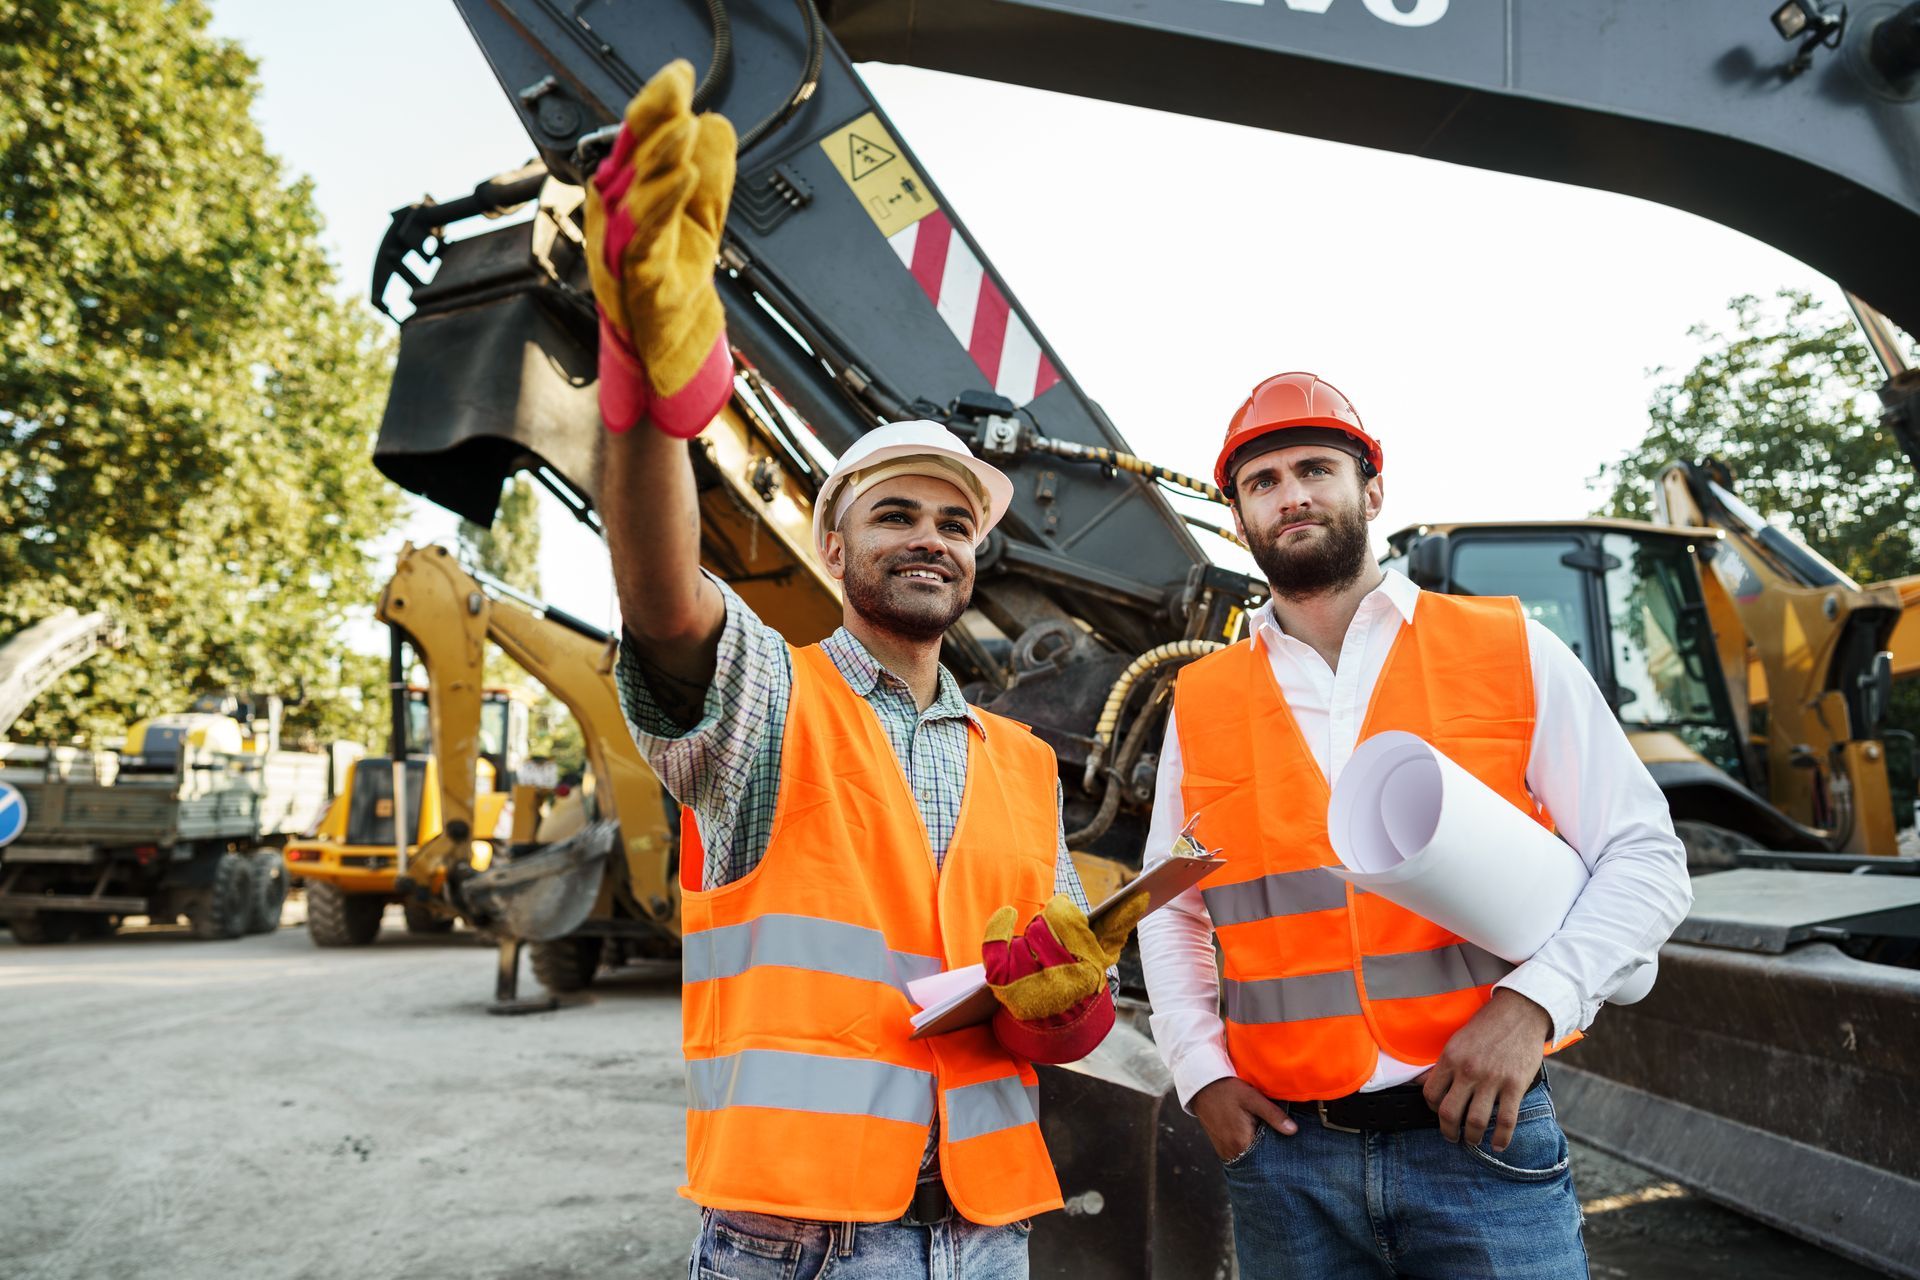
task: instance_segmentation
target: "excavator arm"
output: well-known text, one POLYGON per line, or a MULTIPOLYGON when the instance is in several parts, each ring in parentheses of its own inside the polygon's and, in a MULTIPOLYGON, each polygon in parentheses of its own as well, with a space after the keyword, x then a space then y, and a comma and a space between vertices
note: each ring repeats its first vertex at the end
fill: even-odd
POLYGON ((104 611, 82 615, 69 607, 27 627, 0 644, 0 735, 4 734, 34 700, 61 675, 91 658, 102 649, 121 644, 120 631, 104 611))
MULTIPOLYGON (((404 635, 427 668, 430 730, 438 767, 441 830, 410 857, 402 896, 447 876, 456 887, 471 867, 485 652, 491 642, 563 704, 579 723, 596 784, 595 804, 601 815, 618 823, 617 869, 599 893, 621 917, 651 923, 661 934, 678 937, 678 890, 674 879, 677 811, 639 752, 621 714, 612 674, 609 636, 549 606, 511 601, 473 576, 445 548, 408 545, 382 597, 376 616, 404 635)), ((585 867, 574 901, 592 901, 598 862, 585 867)))
MULTIPOLYGON (((1627 192, 1717 218, 1803 257, 1909 328, 1920 323, 1920 258, 1898 250, 1920 231, 1914 34, 1920 5, 1855 5, 1840 28, 1806 5, 1811 27, 1789 43, 1748 0, 1597 5, 1447 0, 829 0, 713 0, 712 4, 454 0, 540 156, 453 202, 398 210, 375 273, 375 300, 386 306, 404 281, 412 304, 375 460, 395 480, 481 523, 490 520, 505 475, 530 469, 591 523, 600 450, 591 296, 581 258, 580 182, 610 141, 610 127, 645 76, 674 56, 702 67, 699 104, 725 112, 743 133, 740 173, 718 275, 738 372, 733 413, 748 425, 743 457, 696 456, 708 516, 732 513, 749 546, 777 498, 805 506, 829 459, 874 425, 916 415, 944 419, 1016 480, 1011 514, 982 550, 974 611, 954 631, 944 656, 978 702, 1031 724, 1058 752, 1075 847, 1137 858, 1151 786, 1152 731, 1174 664, 1155 668, 1101 734, 1101 711, 1131 663, 1166 644, 1227 640, 1264 587, 1215 565, 1168 493, 1206 493, 1206 484, 1130 466, 1125 439, 1084 389, 851 66, 850 56, 903 61, 1627 192), (532 220, 455 241, 445 232, 461 218, 533 202, 532 220), (411 252, 441 260, 429 284, 406 266, 411 252)), ((1197 175, 1213 191, 1229 176, 1197 175)))

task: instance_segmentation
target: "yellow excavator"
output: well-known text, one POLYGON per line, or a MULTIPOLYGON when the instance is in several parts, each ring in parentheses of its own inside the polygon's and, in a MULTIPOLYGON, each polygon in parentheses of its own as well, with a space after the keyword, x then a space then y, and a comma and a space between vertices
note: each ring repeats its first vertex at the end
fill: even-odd
POLYGON ((468 572, 445 548, 407 545, 378 605, 377 617, 392 629, 394 685, 401 686, 403 645, 411 648, 427 671, 422 732, 395 735, 395 742, 426 741, 432 745, 427 758, 365 761, 356 776, 414 838, 397 842, 388 823, 380 901, 399 900, 407 911, 450 921, 459 913, 502 942, 502 1012, 537 1006, 513 999, 520 944, 531 942, 535 972, 551 991, 586 987, 602 963, 626 956, 671 956, 678 940, 677 814, 626 730, 612 676, 612 649, 608 635, 565 613, 468 572), (580 726, 588 767, 580 787, 559 789, 555 777, 519 781, 498 761, 489 761, 489 715, 500 704, 483 685, 488 645, 496 647, 567 708, 580 726), (489 790, 489 777, 509 783, 510 791, 489 790), (404 791, 391 781, 405 773, 404 791))
POLYGON ((1723 466, 1706 462, 1671 464, 1660 476, 1656 522, 1614 520, 1420 525, 1393 534, 1388 562, 1426 589, 1521 597, 1530 615, 1568 644, 1587 665, 1667 799, 1695 871, 1729 868, 1768 855, 1894 857, 1900 852, 1893 792, 1911 792, 1910 753, 1901 750, 1896 788, 1884 723, 1898 666, 1887 651, 1904 610, 1896 585, 1861 586, 1798 539, 1740 501, 1723 466))
MULTIPOLYGON (((1910 131, 1891 124, 1920 64, 1920 6, 1876 6, 1841 25, 1834 5, 1782 4, 1773 19, 1725 5, 1662 6, 1658 23, 1621 21, 1614 5, 1449 5, 1443 0, 1266 4, 1069 0, 717 0, 704 6, 648 0, 569 13, 544 0, 454 0, 540 159, 454 200, 398 210, 375 263, 373 302, 412 286, 376 462, 395 482, 479 523, 490 521, 506 474, 526 470, 591 523, 600 475, 592 297, 582 256, 581 191, 646 71, 677 55, 707 68, 695 98, 739 124, 742 152, 716 280, 736 358, 735 403, 695 452, 707 562, 796 644, 816 638, 838 612, 806 563, 806 513, 825 466, 878 423, 940 419, 1013 478, 1016 496, 979 557, 974 606, 949 633, 943 657, 976 702, 1028 724, 1057 751, 1071 848, 1137 860, 1144 842, 1171 677, 1196 650, 1234 639, 1265 588, 1214 563, 1192 530, 1218 527, 1170 501, 1209 487, 1137 460, 853 67, 860 60, 913 63, 1605 187, 1694 209, 1798 254, 1912 329, 1920 320, 1920 258, 1889 252, 1918 226, 1910 131), (530 218, 450 240, 449 225, 518 207, 530 218), (1647 68, 1640 76, 1593 76, 1594 66, 1647 68)), ((1920 973, 1900 960, 1917 896, 1893 875, 1822 875, 1746 865, 1697 880, 1702 905, 1662 956, 1660 985, 1642 1004, 1615 1011, 1554 1077, 1570 1131, 1875 1266, 1912 1272, 1909 1216, 1920 1165, 1884 1100, 1914 1093, 1911 1037, 1920 973)), ((1711 561, 1768 541, 1675 510, 1669 525, 1538 528, 1533 560, 1502 560, 1497 531, 1458 524, 1397 540, 1395 553, 1434 569, 1436 588, 1518 594, 1561 617, 1680 810, 1726 833, 1726 857, 1911 870, 1879 852, 1893 823, 1875 779, 1885 617, 1877 600, 1813 582, 1749 603, 1711 561)), ((1047 1126, 1070 1207, 1035 1231, 1036 1276, 1219 1276, 1231 1267, 1219 1172, 1144 1036, 1123 1024, 1089 1062, 1043 1073, 1047 1126)), ((1882 389, 1890 433, 1920 459, 1920 378, 1900 375, 1882 389)), ((1127 318, 1148 349, 1157 327, 1193 322, 1144 301, 1127 318)), ((447 883, 480 906, 501 865, 447 883)))
MULTIPOLYGON (((442 830, 439 766, 431 751, 427 688, 403 688, 408 754, 418 749, 426 754, 409 761, 405 794, 396 805, 391 756, 361 757, 312 830, 284 848, 288 872, 305 891, 308 935, 317 947, 365 946, 377 940, 386 906, 398 901, 395 830, 396 808, 407 812, 411 845, 423 844, 442 830)), ((480 690, 479 749, 475 782, 476 828, 491 838, 475 841, 472 859, 482 869, 491 861, 492 841, 504 835, 503 825, 511 820, 510 781, 526 769, 532 700, 519 689, 492 687, 480 690)), ((401 901, 408 933, 442 934, 452 929, 456 915, 439 902, 401 901)))

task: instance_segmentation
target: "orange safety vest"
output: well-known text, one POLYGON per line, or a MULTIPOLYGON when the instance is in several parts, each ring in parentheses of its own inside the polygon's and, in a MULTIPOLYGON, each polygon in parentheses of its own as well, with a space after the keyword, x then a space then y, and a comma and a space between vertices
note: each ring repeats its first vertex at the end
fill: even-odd
POLYGON ((935 1110, 940 1118, 940 1170, 955 1208, 971 1222, 998 1226, 1063 1205, 1038 1122, 1038 1078, 1030 1064, 1003 1049, 986 1024, 912 1041, 907 981, 978 962, 986 919, 1006 903, 1028 918, 1054 894, 1057 839, 1056 764, 1053 750, 1015 722, 980 712, 987 734, 968 733, 968 770, 958 825, 939 869, 908 783, 878 719, 818 646, 792 651, 793 682, 781 758, 781 780, 768 852, 753 872, 719 889, 703 890, 697 829, 683 818, 683 1045, 689 1088, 686 1197, 704 1206, 831 1221, 888 1221, 908 1209, 935 1110))
MULTIPOLYGON (((1325 869, 1339 864, 1326 829, 1330 788, 1274 677, 1266 650, 1256 637, 1200 659, 1181 672, 1174 697, 1183 770, 1182 797, 1199 842, 1223 850, 1227 863, 1201 884, 1223 953, 1226 1040, 1235 1071, 1271 1097, 1303 1102, 1354 1093, 1373 1075, 1379 1050, 1411 1065, 1435 1062, 1450 1037, 1490 998, 1491 988, 1514 966, 1384 897, 1359 891, 1325 869)), ((1376 686, 1358 739, 1389 730, 1413 732, 1551 830, 1552 823, 1525 785, 1536 710, 1524 617, 1514 598, 1477 598, 1428 593, 1419 596, 1416 624, 1402 625, 1376 686)))

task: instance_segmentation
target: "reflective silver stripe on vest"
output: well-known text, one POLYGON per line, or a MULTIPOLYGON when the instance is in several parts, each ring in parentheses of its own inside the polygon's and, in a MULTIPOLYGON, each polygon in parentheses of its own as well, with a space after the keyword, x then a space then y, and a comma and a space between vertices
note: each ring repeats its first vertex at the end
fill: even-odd
POLYGON ((1038 1088, 1026 1087, 1017 1075, 950 1089, 946 1094, 947 1120, 950 1141, 962 1141, 1026 1124, 1036 1123, 1038 1118, 1038 1088))
POLYGON ((1434 950, 1364 957, 1362 966, 1369 1000, 1390 1000, 1430 996, 1496 983, 1516 966, 1474 945, 1464 942, 1434 950))
POLYGON ((1345 906, 1345 883, 1324 866, 1290 872, 1274 873, 1247 882, 1203 888, 1202 896, 1215 927, 1330 909, 1345 906))
POLYGON ((857 1115, 929 1125, 934 1115, 934 1073, 863 1059, 839 1058, 776 1050, 748 1050, 724 1057, 686 1061, 690 1110, 711 1111, 731 1107, 758 1107, 831 1114, 857 1115))
POLYGON ((779 966, 885 983, 904 991, 908 982, 941 971, 945 966, 938 958, 891 950, 878 930, 821 918, 786 914, 767 914, 749 922, 690 933, 683 940, 683 980, 688 983, 735 976, 754 966, 779 966))
POLYGON ((1350 971, 1335 972, 1249 981, 1227 980, 1225 984, 1226 1019, 1243 1025, 1284 1023, 1330 1017, 1358 1015, 1361 1011, 1357 989, 1350 971))

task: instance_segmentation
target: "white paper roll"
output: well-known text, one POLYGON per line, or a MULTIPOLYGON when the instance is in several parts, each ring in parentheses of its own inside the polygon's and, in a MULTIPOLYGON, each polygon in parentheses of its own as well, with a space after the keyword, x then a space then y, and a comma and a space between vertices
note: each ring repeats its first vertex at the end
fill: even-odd
MULTIPOLYGON (((1590 877, 1577 852, 1431 745, 1409 733, 1391 731, 1375 735, 1358 745, 1333 790, 1327 818, 1332 845, 1343 866, 1333 873, 1437 924, 1516 965, 1530 958, 1557 931, 1590 877)), ((1653 985, 1658 963, 1648 963, 1632 973, 1608 1003, 1629 1004, 1641 999, 1653 985)))

